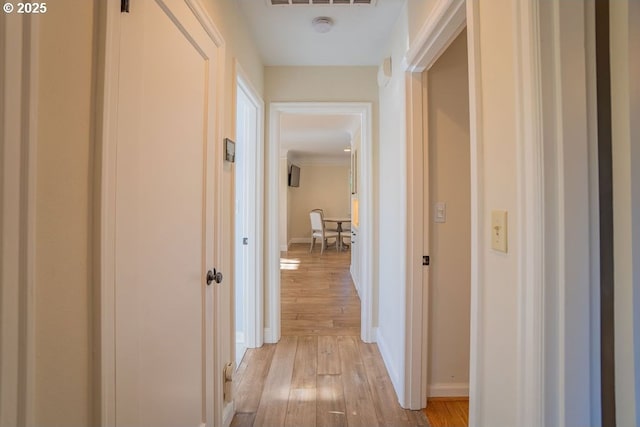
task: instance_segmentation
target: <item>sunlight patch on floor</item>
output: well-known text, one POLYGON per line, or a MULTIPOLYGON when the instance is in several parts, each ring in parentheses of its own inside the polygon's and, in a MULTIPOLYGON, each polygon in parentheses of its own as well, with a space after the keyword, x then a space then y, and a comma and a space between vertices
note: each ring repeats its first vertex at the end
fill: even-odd
POLYGON ((298 259, 293 259, 281 258, 280 261, 280 270, 296 270, 299 268, 300 260, 298 259))

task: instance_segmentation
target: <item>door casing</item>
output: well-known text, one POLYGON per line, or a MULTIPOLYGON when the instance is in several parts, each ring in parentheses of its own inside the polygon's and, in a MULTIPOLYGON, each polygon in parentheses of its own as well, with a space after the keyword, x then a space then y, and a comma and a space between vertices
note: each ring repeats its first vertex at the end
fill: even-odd
POLYGON ((358 114, 361 118, 362 140, 361 152, 361 178, 359 192, 360 196, 359 203, 360 227, 359 238, 361 262, 361 288, 360 292, 361 304, 361 339, 365 342, 375 342, 375 330, 373 326, 373 199, 372 120, 372 108, 370 103, 348 102, 275 102, 270 104, 270 115, 269 119, 270 129, 269 138, 267 190, 268 197, 267 206, 267 226, 265 243, 266 253, 266 304, 269 308, 268 324, 264 332, 264 342, 275 343, 279 341, 281 333, 280 310, 280 283, 279 208, 280 204, 279 185, 280 135, 280 119, 282 114, 358 114))

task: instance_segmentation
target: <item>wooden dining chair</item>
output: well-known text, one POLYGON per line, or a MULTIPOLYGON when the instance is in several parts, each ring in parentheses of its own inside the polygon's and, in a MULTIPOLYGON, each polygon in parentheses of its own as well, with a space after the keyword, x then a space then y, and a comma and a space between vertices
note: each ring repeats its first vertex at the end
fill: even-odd
POLYGON ((312 210, 310 213, 310 218, 312 233, 311 238, 310 253, 312 252, 317 238, 321 239, 321 255, 323 254, 324 250, 328 245, 328 239, 334 238, 337 251, 338 251, 340 234, 336 231, 330 231, 325 229, 323 215, 322 211, 316 210, 312 210))

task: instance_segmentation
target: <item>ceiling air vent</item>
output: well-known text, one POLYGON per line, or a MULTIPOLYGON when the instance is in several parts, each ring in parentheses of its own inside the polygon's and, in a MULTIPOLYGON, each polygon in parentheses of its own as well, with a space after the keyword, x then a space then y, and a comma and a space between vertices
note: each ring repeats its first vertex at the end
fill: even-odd
POLYGON ((266 0, 267 4, 274 6, 299 5, 362 5, 375 6, 377 0, 266 0))

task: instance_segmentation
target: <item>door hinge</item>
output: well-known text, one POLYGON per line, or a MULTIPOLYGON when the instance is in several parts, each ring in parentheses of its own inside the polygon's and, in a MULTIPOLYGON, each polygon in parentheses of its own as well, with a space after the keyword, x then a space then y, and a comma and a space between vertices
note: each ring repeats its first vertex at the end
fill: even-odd
POLYGON ((248 245, 248 238, 246 237, 244 237, 242 241, 243 243, 243 245, 248 245))
POLYGON ((425 266, 429 266, 430 264, 430 257, 428 256, 423 256, 423 258, 422 265, 425 266))
POLYGON ((130 0, 121 0, 121 13, 129 13, 130 11, 130 0))

